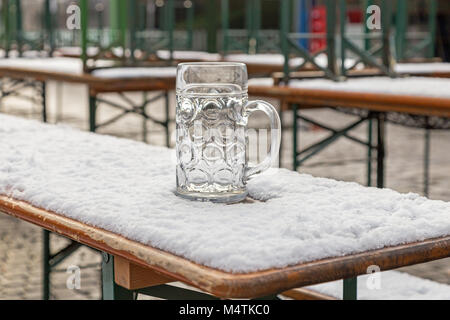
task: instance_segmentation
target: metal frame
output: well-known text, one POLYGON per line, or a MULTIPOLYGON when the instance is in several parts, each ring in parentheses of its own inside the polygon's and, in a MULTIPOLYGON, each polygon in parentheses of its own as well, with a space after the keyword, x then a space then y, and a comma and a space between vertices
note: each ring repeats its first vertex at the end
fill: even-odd
POLYGON ((395 44, 396 42, 396 56, 398 61, 406 60, 409 58, 413 58, 415 53, 425 50, 425 58, 433 58, 435 53, 436 26, 437 24, 437 0, 427 0, 428 14, 428 29, 422 37, 413 37, 412 34, 408 33, 408 11, 409 5, 407 0, 397 0, 396 23, 395 44), (420 42, 413 46, 409 45, 411 39, 420 39, 420 42))
MULTIPOLYGON (((341 50, 341 55, 340 59, 341 65, 341 75, 346 76, 348 71, 354 68, 358 63, 362 62, 366 65, 378 69, 383 75, 394 77, 395 75, 390 43, 391 29, 391 7, 392 1, 386 0, 381 1, 381 20, 382 28, 380 36, 372 36, 366 25, 362 36, 364 40, 364 48, 362 49, 355 45, 352 41, 346 34, 346 0, 339 0, 340 12, 340 28, 341 50), (358 59, 353 65, 348 68, 345 65, 347 51, 350 51, 358 57, 358 59), (371 41, 377 38, 380 38, 381 44, 376 47, 371 47, 371 41), (376 61, 377 54, 381 54, 381 62, 376 61)), ((365 8, 372 3, 369 1, 365 1, 365 8)), ((364 11, 367 18, 367 12, 365 9, 364 11)))
POLYGON ((40 33, 35 32, 31 33, 24 31, 23 27, 22 10, 22 0, 2 0, 2 21, 3 32, 2 37, 3 47, 5 51, 5 57, 8 57, 11 49, 14 44, 20 57, 22 56, 26 46, 29 46, 31 50, 37 50, 41 51, 47 49, 50 56, 53 52, 54 45, 53 24, 52 14, 50 8, 50 0, 45 0, 42 15, 42 21, 43 27, 40 33))
MULTIPOLYGON (((184 288, 182 288, 165 284, 152 286, 133 290, 129 290, 115 283, 114 268, 114 256, 104 252, 102 254, 102 296, 104 300, 136 300, 139 294, 145 295, 162 299, 187 300, 220 300, 222 299, 206 293, 184 288)), ((250 300, 279 300, 276 294, 270 296, 262 297, 250 300)))
POLYGON ((99 128, 104 127, 117 121, 128 114, 132 113, 137 114, 143 117, 143 141, 147 142, 146 132, 147 133, 146 121, 149 120, 163 127, 165 131, 166 142, 166 146, 170 147, 170 137, 169 128, 170 124, 169 109, 169 93, 165 91, 153 97, 148 97, 146 92, 144 95, 144 100, 141 104, 137 104, 129 98, 122 92, 117 93, 123 102, 120 104, 104 98, 100 98, 97 94, 91 94, 89 100, 89 126, 91 132, 95 132, 99 128), (101 123, 97 123, 97 111, 100 103, 121 110, 121 113, 101 123), (148 106, 154 102, 163 98, 165 102, 165 120, 158 120, 148 114, 148 106))
MULTIPOLYGON (((181 3, 176 0, 165 0, 162 6, 157 8, 160 16, 160 29, 147 30, 147 18, 141 14, 146 12, 146 5, 136 0, 125 1, 119 0, 110 0, 110 19, 111 29, 106 31, 109 35, 109 42, 105 47, 98 35, 105 33, 106 30, 102 23, 102 29, 95 33, 88 26, 88 2, 85 0, 81 0, 81 13, 82 29, 81 44, 83 61, 87 62, 88 57, 87 53, 87 49, 90 43, 99 48, 99 57, 106 55, 114 56, 112 48, 118 47, 123 49, 123 56, 114 57, 125 62, 137 63, 138 59, 135 54, 140 49, 140 55, 139 60, 145 61, 151 58, 155 54, 157 50, 167 49, 170 53, 169 62, 172 61, 173 51, 177 49, 188 50, 193 48, 194 13, 195 7, 193 1, 184 1, 181 3), (180 8, 186 9, 186 31, 179 31, 175 30, 175 11, 180 8)), ((103 20, 103 13, 98 15, 99 22, 103 20)))
MULTIPOLYGON (((292 0, 281 1, 280 31, 281 43, 281 49, 285 59, 283 70, 285 77, 285 81, 288 81, 289 75, 292 70, 289 64, 289 60, 292 52, 304 59, 304 63, 296 68, 301 69, 306 63, 310 63, 314 68, 323 72, 325 77, 337 81, 343 80, 354 67, 361 62, 368 66, 375 68, 382 74, 393 77, 395 74, 392 63, 390 41, 390 32, 391 34, 390 21, 391 14, 390 7, 390 2, 387 0, 382 0, 382 30, 380 38, 381 43, 378 47, 370 48, 370 41, 378 37, 370 34, 366 27, 361 36, 365 41, 364 49, 356 46, 346 33, 346 0, 325 0, 327 11, 327 30, 325 35, 305 33, 291 33, 291 14, 292 0), (298 43, 301 39, 326 38, 327 45, 326 49, 317 52, 313 54, 298 43), (348 68, 345 65, 348 50, 358 57, 357 61, 353 65, 348 68), (315 60, 318 55, 325 53, 329 64, 325 67, 318 65, 315 60), (340 55, 337 54, 337 49, 336 38, 339 37, 341 43, 340 48, 340 55), (340 22, 339 33, 335 32, 337 24, 336 22, 338 17, 340 22), (377 61, 376 55, 381 54, 381 62, 377 61), (338 16, 337 5, 339 5, 339 14, 338 16)), ((365 6, 369 5, 370 2, 366 1, 365 6)))
POLYGON ((245 1, 245 29, 230 29, 229 23, 230 15, 229 0, 221 0, 222 42, 222 46, 221 51, 223 55, 236 51, 250 54, 254 54, 262 52, 279 52, 279 30, 265 30, 261 29, 262 14, 263 4, 263 0, 251 0, 245 1))

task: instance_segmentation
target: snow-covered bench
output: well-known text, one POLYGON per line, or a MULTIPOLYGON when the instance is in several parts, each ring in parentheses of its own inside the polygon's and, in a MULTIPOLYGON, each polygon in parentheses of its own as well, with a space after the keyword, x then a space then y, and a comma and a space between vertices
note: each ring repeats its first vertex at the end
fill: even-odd
MULTIPOLYGON (((376 274, 365 275, 358 278, 358 300, 450 300, 450 285, 433 281, 410 275, 406 273, 394 271, 387 271, 376 274)), ((295 289, 284 293, 284 296, 294 299, 313 300, 328 299, 330 300, 343 298, 343 280, 309 286, 299 289, 295 289)))
POLYGON ((442 201, 430 200, 415 194, 401 194, 388 189, 367 188, 357 184, 314 177, 282 169, 274 169, 249 181, 250 196, 258 201, 233 205, 224 205, 186 201, 175 196, 174 151, 127 140, 81 132, 66 127, 46 125, 0 114, 0 206, 2 210, 38 223, 71 237, 75 234, 77 240, 126 257, 142 264, 210 292, 226 297, 243 297, 272 290, 280 292, 290 288, 362 274, 366 263, 376 263, 383 270, 450 256, 450 204, 442 201))
MULTIPOLYGON (((442 78, 409 77, 405 78, 374 77, 365 77, 361 78, 354 78, 341 82, 336 82, 331 80, 323 79, 291 80, 287 87, 292 89, 315 90, 320 90, 334 92, 346 92, 351 93, 395 95, 421 97, 450 98, 450 79, 442 78)), ((249 80, 249 87, 255 87, 259 86, 270 87, 274 86, 274 82, 272 78, 257 78, 249 80)))

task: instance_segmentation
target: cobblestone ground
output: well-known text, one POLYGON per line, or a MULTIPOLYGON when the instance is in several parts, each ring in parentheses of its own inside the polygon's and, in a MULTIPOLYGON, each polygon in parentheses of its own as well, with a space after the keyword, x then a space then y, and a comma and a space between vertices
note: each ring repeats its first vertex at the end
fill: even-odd
MULTIPOLYGON (((42 229, 0 213, 0 299, 41 299, 42 263, 41 250, 42 229)), ((399 191, 422 193, 423 159, 423 131, 394 125, 387 125, 387 136, 386 186, 399 191)), ((101 295, 100 265, 101 259, 98 253, 90 249, 83 247, 57 267, 51 278, 51 299, 99 299, 101 295), (75 290, 68 289, 66 283, 70 276, 66 269, 72 266, 79 266, 81 270, 81 289, 75 290)), ((367 153, 364 148, 350 141, 341 139, 305 164, 299 171, 315 175, 366 184, 366 166, 364 162, 367 153)), ((87 117, 87 91, 85 87, 72 85, 58 85, 50 83, 48 89, 51 122, 59 122, 85 130, 88 126, 87 117)), ((431 137, 431 165, 430 198, 450 201, 450 131, 433 131, 431 137)), ((444 283, 450 284, 450 259, 444 259, 439 261, 403 268, 405 272, 444 283)), ((137 117, 130 115, 125 119, 98 131, 105 134, 111 134, 137 140, 142 140, 142 121, 137 117)), ((25 117, 39 119, 40 108, 28 102, 11 98, 0 107, 0 111, 25 117)), ((351 121, 353 117, 328 110, 304 111, 310 117, 338 128, 351 121)), ((291 148, 292 134, 290 127, 292 115, 285 112, 283 121, 287 127, 284 131, 282 157, 281 163, 283 167, 292 168, 292 152, 291 148)), ((327 132, 305 128, 299 133, 300 143, 303 147, 327 135, 327 132)), ((164 145, 163 132, 157 125, 148 124, 149 133, 147 138, 150 144, 164 145)), ((53 252, 67 245, 67 240, 52 234, 51 240, 53 252)), ((101 106, 99 118, 104 120, 118 112, 101 106)), ((251 126, 260 127, 268 126, 265 119, 257 115, 251 122, 251 126)), ((162 104, 157 103, 149 109, 153 114, 162 120, 162 104)), ((365 138, 367 129, 363 126, 354 132, 355 137, 365 138)), ((129 96, 137 101, 142 98, 142 94, 133 94, 129 96)), ((111 95, 112 99, 122 100, 111 95)), ((171 119, 175 118, 172 109, 171 119)))

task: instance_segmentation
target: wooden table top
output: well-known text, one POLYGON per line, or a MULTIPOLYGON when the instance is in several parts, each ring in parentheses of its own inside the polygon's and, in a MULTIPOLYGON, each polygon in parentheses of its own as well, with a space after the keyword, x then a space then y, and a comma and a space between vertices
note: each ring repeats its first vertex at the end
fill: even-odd
POLYGON ((289 103, 296 103, 300 105, 299 107, 341 107, 365 109, 374 111, 407 113, 428 116, 433 116, 450 117, 450 98, 431 97, 376 93, 343 91, 323 89, 296 88, 284 86, 267 86, 251 85, 248 89, 250 95, 269 98, 274 98, 289 103))
POLYGON ((137 77, 133 78, 125 77, 110 78, 98 77, 89 73, 75 73, 50 71, 31 69, 20 67, 8 67, 2 66, 0 69, 0 77, 6 77, 19 80, 26 79, 31 79, 39 81, 57 81, 89 85, 92 92, 114 92, 137 91, 171 90, 175 88, 175 77, 137 77))
POLYGON ((178 280, 222 298, 249 298, 265 296, 281 292, 290 289, 365 274, 368 267, 375 264, 382 270, 386 270, 448 257, 450 256, 450 236, 375 250, 358 254, 332 258, 281 268, 243 274, 234 274, 196 264, 186 259, 128 239, 103 229, 93 227, 78 221, 30 205, 22 201, 18 201, 4 196, 0 196, 0 211, 24 220, 69 238, 73 240, 121 258, 139 266, 158 272, 170 278, 178 280))

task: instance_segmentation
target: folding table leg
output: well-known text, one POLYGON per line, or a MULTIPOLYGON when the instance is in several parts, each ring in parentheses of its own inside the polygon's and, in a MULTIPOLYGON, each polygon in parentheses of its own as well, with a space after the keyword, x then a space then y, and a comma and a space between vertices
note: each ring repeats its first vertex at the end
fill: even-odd
POLYGON ((367 159, 367 185, 368 187, 372 186, 372 152, 373 132, 373 119, 371 118, 369 119, 368 120, 368 140, 367 159))
MULTIPOLYGON (((148 131, 147 123, 147 119, 144 115, 144 117, 142 117, 142 122, 143 128, 142 126, 143 132, 143 137, 142 135, 143 140, 141 140, 145 143, 149 142, 148 141, 147 139, 148 131)), ((142 108, 144 110, 142 110, 145 115, 147 114, 146 111, 147 104, 146 102, 148 98, 148 92, 143 92, 143 98, 144 102, 142 108)))
POLYGON ((357 278, 350 278, 348 279, 344 279, 343 288, 343 299, 346 300, 357 300, 357 278))
POLYGON ((384 168, 385 148, 385 139, 384 141, 385 133, 385 113, 378 113, 377 116, 377 188, 384 188, 384 168))
POLYGON ((97 102, 96 95, 91 95, 91 93, 89 93, 89 118, 90 130, 91 132, 95 132, 96 130, 96 118, 97 106, 97 102))
POLYGON ((103 300, 133 300, 135 297, 135 293, 120 286, 115 283, 114 276, 114 257, 111 255, 106 253, 102 253, 102 294, 103 300))
POLYGON ((43 230, 43 257, 42 255, 43 263, 43 283, 42 281, 43 289, 43 300, 49 300, 50 296, 50 262, 50 232, 46 230, 43 230))
POLYGON ((292 106, 293 114, 293 170, 297 172, 298 167, 298 163, 297 159, 298 153, 298 136, 297 138, 298 130, 298 125, 297 108, 297 104, 293 104, 292 106))
POLYGON ((46 82, 44 81, 42 81, 41 95, 42 101, 42 120, 45 124, 47 121, 47 111, 46 94, 46 82))
POLYGON ((170 147, 170 132, 169 128, 170 118, 170 113, 169 92, 167 91, 165 91, 164 100, 165 98, 165 126, 166 142, 166 146, 169 147, 170 147))
POLYGON ((423 178, 424 180, 423 185, 424 183, 424 188, 423 190, 424 196, 428 197, 429 195, 429 170, 430 164, 429 166, 430 154, 430 129, 426 127, 425 131, 424 148, 424 165, 423 172, 424 176, 423 178))
POLYGON ((4 79, 0 78, 0 111, 2 107, 3 96, 4 92, 3 94, 3 89, 4 79))

